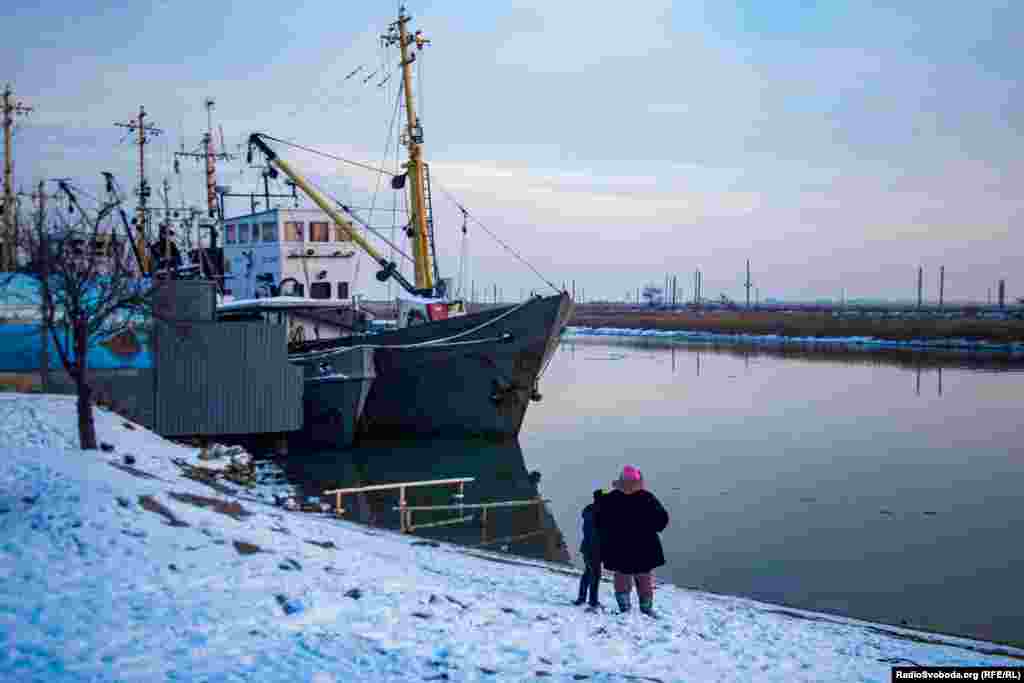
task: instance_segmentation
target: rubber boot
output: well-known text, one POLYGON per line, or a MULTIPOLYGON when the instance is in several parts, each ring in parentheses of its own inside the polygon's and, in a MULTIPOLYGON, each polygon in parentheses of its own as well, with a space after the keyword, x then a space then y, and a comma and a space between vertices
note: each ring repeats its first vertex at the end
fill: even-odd
POLYGON ((620 613, 625 613, 629 612, 631 608, 630 599, 630 592, 616 592, 615 597, 619 607, 620 613))
POLYGON ((653 610, 653 596, 645 596, 638 599, 640 612, 652 618, 657 618, 657 616, 653 610))
POLYGON ((587 582, 583 581, 586 577, 585 573, 581 578, 579 587, 578 598, 572 603, 577 606, 583 605, 586 601, 587 593, 587 582))

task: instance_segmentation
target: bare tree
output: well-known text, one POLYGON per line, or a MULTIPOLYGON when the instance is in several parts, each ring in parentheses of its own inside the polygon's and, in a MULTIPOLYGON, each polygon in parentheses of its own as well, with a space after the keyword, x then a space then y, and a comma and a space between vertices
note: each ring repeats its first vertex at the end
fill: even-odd
POLYGON ((131 252, 127 240, 116 235, 112 227, 106 231, 102 227, 114 206, 108 205, 91 218, 80 210, 73 221, 59 212, 50 215, 44 210, 36 210, 30 227, 23 229, 18 237, 21 253, 28 258, 28 263, 18 271, 33 280, 38 290, 41 325, 48 330, 62 365, 76 385, 79 441, 81 449, 97 449, 97 440, 93 412, 93 373, 88 364, 88 350, 97 342, 125 332, 139 316, 150 314, 154 283, 140 278, 129 257, 131 252), (56 215, 56 224, 47 223, 56 215))

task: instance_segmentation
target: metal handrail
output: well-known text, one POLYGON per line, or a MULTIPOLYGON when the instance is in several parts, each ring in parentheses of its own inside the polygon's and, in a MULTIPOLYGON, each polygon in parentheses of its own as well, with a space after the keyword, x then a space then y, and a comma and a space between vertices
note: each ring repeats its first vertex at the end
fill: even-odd
POLYGON ((466 483, 476 481, 471 477, 462 477, 437 480, 430 480, 373 485, 358 487, 335 489, 324 491, 325 495, 336 494, 335 512, 340 516, 344 514, 345 510, 342 506, 342 495, 362 493, 374 491, 399 489, 399 501, 400 519, 402 533, 410 530, 406 528, 411 525, 411 515, 406 512, 406 488, 440 485, 458 485, 458 493, 454 495, 460 500, 464 497, 464 488, 466 483))
POLYGON ((538 527, 543 527, 543 517, 544 505, 551 500, 538 497, 532 499, 512 501, 504 501, 487 503, 426 506, 410 506, 402 505, 392 508, 400 512, 401 529, 405 533, 410 533, 416 529, 450 525, 464 521, 471 521, 474 516, 463 516, 437 522, 417 525, 413 524, 413 513, 417 511, 444 510, 456 510, 460 512, 469 509, 481 509, 480 517, 481 531, 481 542, 487 544, 488 509, 497 508, 523 507, 534 505, 538 505, 538 527))
POLYGON ((532 505, 551 502, 550 499, 543 499, 535 498, 531 499, 518 501, 506 501, 490 503, 472 504, 464 504, 429 506, 405 506, 407 507, 396 506, 391 509, 395 510, 405 510, 411 512, 415 511, 463 509, 484 509, 494 507, 512 507, 532 505))
POLYGON ((367 486, 328 490, 324 491, 324 494, 341 494, 365 492, 379 490, 385 490, 403 487, 413 487, 431 485, 451 484, 472 482, 476 478, 456 478, 437 480, 432 480, 409 482, 400 482, 388 484, 372 485, 367 486))

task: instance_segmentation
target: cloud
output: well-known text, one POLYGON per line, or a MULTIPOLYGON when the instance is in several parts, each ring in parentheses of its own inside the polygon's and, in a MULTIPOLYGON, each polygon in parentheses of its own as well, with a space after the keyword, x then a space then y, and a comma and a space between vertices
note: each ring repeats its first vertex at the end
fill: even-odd
POLYGON ((546 222, 556 218, 570 223, 580 221, 620 224, 624 221, 668 225, 679 223, 691 223, 707 216, 734 216, 748 214, 756 207, 758 200, 755 194, 734 192, 700 193, 688 192, 679 180, 674 178, 664 179, 655 175, 633 176, 604 176, 581 169, 567 170, 533 169, 494 163, 456 163, 445 162, 433 164, 434 171, 448 189, 471 193, 477 197, 490 196, 496 202, 528 208, 538 219, 546 222))

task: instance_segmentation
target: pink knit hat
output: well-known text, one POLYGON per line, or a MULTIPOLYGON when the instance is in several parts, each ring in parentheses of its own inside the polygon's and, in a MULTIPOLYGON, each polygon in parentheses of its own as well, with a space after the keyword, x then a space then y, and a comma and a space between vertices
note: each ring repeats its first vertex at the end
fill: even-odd
POLYGON ((627 465, 622 469, 621 479, 624 481, 638 481, 642 480, 642 476, 640 470, 631 465, 627 465))

